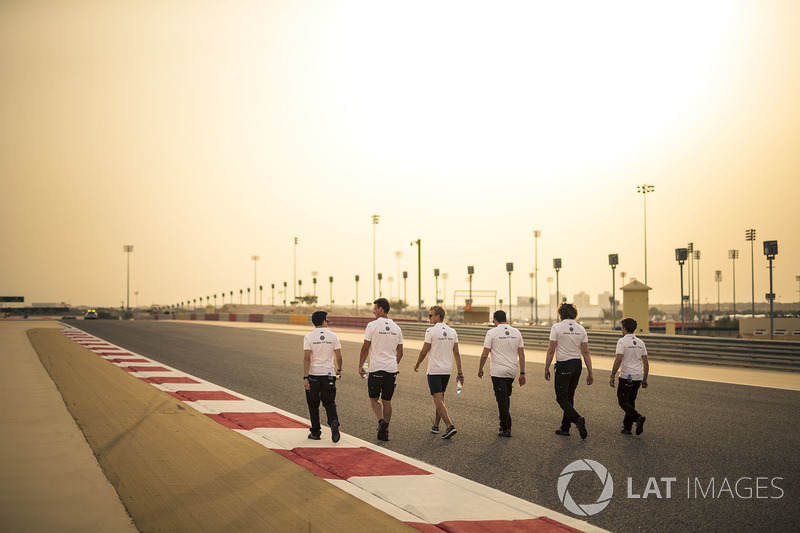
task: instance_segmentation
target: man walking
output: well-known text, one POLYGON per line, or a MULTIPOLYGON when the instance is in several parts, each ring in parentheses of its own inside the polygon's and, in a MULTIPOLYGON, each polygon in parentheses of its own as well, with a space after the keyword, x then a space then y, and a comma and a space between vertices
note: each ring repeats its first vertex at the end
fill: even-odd
POLYGON ((491 353, 490 373, 498 407, 500 424, 498 436, 511 437, 510 397, 512 393, 514 379, 519 369, 519 385, 523 386, 526 382, 525 371, 525 359, 522 334, 518 330, 507 323, 506 313, 501 310, 496 310, 493 316, 494 327, 487 332, 484 343, 484 348, 480 358, 479 365, 478 377, 482 379, 484 373, 483 368, 488 357, 491 353))
POLYGON ((635 408, 635 403, 639 387, 647 388, 648 384, 649 365, 645 343, 634 335, 638 324, 633 318, 626 318, 621 321, 623 337, 618 341, 616 349, 616 358, 614 362, 610 378, 611 387, 615 386, 614 382, 617 372, 621 368, 619 383, 617 390, 618 403, 625 413, 621 433, 625 435, 631 435, 633 423, 636 423, 636 435, 640 435, 643 431, 643 427, 646 417, 640 414, 635 408))
POLYGON ((403 356, 403 339, 401 330, 398 325, 387 316, 391 306, 386 298, 375 299, 373 313, 376 318, 366 326, 364 342, 361 349, 359 363, 359 372, 363 377, 365 373, 363 366, 364 362, 369 359, 368 393, 372 409, 378 420, 378 440, 389 441, 388 429, 392 414, 392 407, 391 402, 395 388, 398 365, 403 356))
POLYGON ((568 436, 571 423, 575 424, 582 439, 586 439, 588 434, 586 429, 585 420, 574 408, 574 394, 578 384, 582 370, 581 361, 581 355, 586 363, 587 371, 587 385, 591 385, 594 381, 590 354, 588 348, 588 336, 584 328, 576 321, 577 315, 577 308, 572 303, 562 303, 557 310, 562 321, 552 326, 549 345, 546 356, 544 378, 550 382, 550 367, 554 354, 556 357, 554 386, 557 402, 564 412, 560 428, 555 431, 557 435, 568 436))
POLYGON ((441 439, 450 439, 457 431, 450 418, 444 402, 444 395, 451 375, 453 359, 455 359, 457 368, 457 381, 463 384, 463 376, 460 356, 458 346, 458 339, 456 331, 444 323, 445 310, 440 306, 435 306, 430 309, 429 322, 434 325, 426 330, 425 341, 414 368, 415 373, 419 371, 419 366, 430 352, 427 374, 429 389, 435 405, 435 417, 431 432, 435 434, 439 434, 439 425, 440 419, 444 421, 446 429, 441 439))
POLYGON ((323 311, 317 311, 312 314, 312 319, 315 329, 304 337, 304 385, 311 423, 311 429, 308 438, 314 440, 321 440, 321 431, 319 405, 321 401, 326 412, 328 425, 331 429, 332 442, 337 443, 340 439, 339 422, 335 403, 336 389, 336 380, 341 377, 342 361, 341 345, 337 335, 328 329, 327 313, 323 311))

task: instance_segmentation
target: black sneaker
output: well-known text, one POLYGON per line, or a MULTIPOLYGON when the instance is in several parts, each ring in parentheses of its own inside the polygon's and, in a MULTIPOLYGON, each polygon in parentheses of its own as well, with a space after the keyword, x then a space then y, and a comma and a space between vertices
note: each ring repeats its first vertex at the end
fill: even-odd
POLYGON ((626 435, 632 435, 632 433, 631 429, 628 429, 625 428, 621 429, 621 434, 626 435))
POLYGON ((555 430, 555 434, 561 436, 570 436, 570 434, 569 430, 563 430, 559 428, 560 429, 555 430))
POLYGON ((576 423, 577 428, 582 439, 586 439, 588 435, 588 433, 585 426, 585 419, 584 417, 580 417, 578 421, 576 423))
POLYGON ((641 435, 643 431, 643 426, 646 419, 646 417, 640 415, 640 416, 636 423, 636 429, 635 431, 636 435, 641 435))
POLYGON ((388 441, 388 425, 382 418, 379 422, 379 426, 377 434, 377 439, 383 441, 388 441))
POLYGON ((511 432, 510 428, 506 429, 502 429, 498 432, 498 436, 510 438, 511 436, 511 432))
POLYGON ((444 439, 449 439, 457 433, 457 431, 454 425, 452 425, 447 428, 445 432, 442 436, 441 438, 444 439))
POLYGON ((312 433, 310 433, 307 438, 311 440, 321 440, 321 436, 319 435, 315 435, 312 433))
POLYGON ((335 420, 331 422, 331 430, 332 442, 337 443, 340 439, 339 423, 338 420, 335 420))
POLYGON ((440 432, 439 426, 437 425, 433 425, 432 427, 431 425, 430 432, 433 434, 439 434, 440 432))

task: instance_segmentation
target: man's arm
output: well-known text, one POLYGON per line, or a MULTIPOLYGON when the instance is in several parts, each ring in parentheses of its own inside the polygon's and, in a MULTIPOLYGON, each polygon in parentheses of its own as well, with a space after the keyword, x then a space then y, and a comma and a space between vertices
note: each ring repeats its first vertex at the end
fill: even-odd
POLYGON ((414 371, 418 373, 419 366, 422 362, 426 356, 431 346, 429 342, 425 342, 420 352, 417 360, 414 366, 414 371))
POLYGON ((311 350, 304 350, 304 374, 303 372, 304 380, 304 387, 307 391, 311 388, 308 380, 308 375, 310 368, 311 350))
POLYGON ((398 364, 398 366, 404 354, 403 344, 398 344, 397 348, 396 349, 396 360, 398 364))
POLYGON ((372 341, 365 340, 362 345, 359 358, 358 369, 359 374, 363 377, 366 373, 363 369, 363 365, 367 358, 369 351, 370 346, 372 341))
POLYGON ((453 347, 453 353, 454 359, 456 363, 457 369, 457 381, 460 381, 463 385, 464 377, 462 371, 462 367, 460 355, 457 341, 453 347))
POLYGON ((343 359, 341 351, 341 349, 335 349, 334 351, 335 355, 336 367, 335 366, 337 376, 341 376, 341 371, 343 367, 343 359))
POLYGON ((588 342, 583 342, 580 349, 582 354, 588 371, 587 378, 587 385, 590 385, 594 382, 593 373, 591 358, 589 352, 588 346, 588 342))
POLYGON ((642 357, 643 365, 643 372, 644 370, 642 386, 643 388, 647 388, 648 384, 647 379, 648 379, 649 371, 649 364, 648 360, 647 355, 643 355, 642 357))
POLYGON ((613 387, 615 386, 615 378, 620 367, 623 358, 623 354, 616 354, 616 356, 611 373, 610 380, 610 386, 613 387))
POLYGON ((526 383, 525 366, 525 362, 524 347, 520 346, 518 349, 519 365, 520 372, 519 379, 519 383, 521 387, 526 383))
POLYGON ((545 380, 550 381, 550 366, 556 351, 557 342, 552 340, 549 343, 548 349, 546 355, 546 359, 544 369, 544 376, 545 380))
POLYGON ((483 351, 480 357, 479 363, 478 378, 482 378, 484 373, 483 368, 485 364, 490 352, 489 348, 484 347, 483 351))

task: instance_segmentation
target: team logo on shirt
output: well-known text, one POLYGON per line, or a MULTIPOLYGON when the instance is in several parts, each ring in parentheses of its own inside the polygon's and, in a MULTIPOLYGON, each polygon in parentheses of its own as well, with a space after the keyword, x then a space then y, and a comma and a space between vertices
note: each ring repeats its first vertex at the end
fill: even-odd
POLYGON ((387 325, 385 329, 387 330, 385 331, 390 331, 390 327, 387 325))
POLYGON ((324 335, 320 335, 320 340, 324 340, 325 338, 325 336, 324 335))
POLYGON ((510 331, 506 329, 505 332, 506 335, 510 335, 510 331))
POLYGON ((574 331, 574 328, 572 327, 569 328, 570 331, 574 331))

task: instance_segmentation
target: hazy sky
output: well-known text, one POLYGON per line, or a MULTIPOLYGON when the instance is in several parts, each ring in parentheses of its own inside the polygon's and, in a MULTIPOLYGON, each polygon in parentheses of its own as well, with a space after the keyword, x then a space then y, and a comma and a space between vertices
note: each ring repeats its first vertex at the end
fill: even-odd
POLYGON ((293 282, 293 238, 297 235, 297 275, 310 290, 312 271, 319 271, 318 291, 328 303, 328 276, 334 276, 334 299, 349 303, 355 296, 354 274, 360 274, 359 300, 372 299, 372 214, 377 213, 377 270, 384 273, 384 295, 396 297, 397 251, 403 251, 399 269, 409 271, 408 300, 416 300, 417 257, 409 242, 422 238, 423 298, 433 302, 434 267, 447 273, 448 306, 454 289, 467 289, 466 265, 475 265, 474 289, 495 289, 507 299, 506 262, 514 262, 513 293, 529 296, 534 257, 533 229, 543 231, 539 240, 540 298, 544 304, 554 256, 563 259, 559 288, 568 296, 583 290, 595 297, 612 286, 607 254, 619 253, 621 271, 644 282, 643 198, 636 185, 653 184, 656 191, 647 196, 648 280, 652 304, 678 302, 680 278, 673 250, 693 241, 700 252, 700 300, 716 304, 715 270, 723 270, 722 300, 731 301, 731 248, 740 249, 735 290, 739 303, 750 300, 750 252, 744 230, 755 227, 755 294, 762 302, 769 285, 762 240, 779 240, 774 280, 779 303, 797 301, 800 270, 800 1, 595 2, 277 1, 4 0, 0 10, 0 295, 23 295, 27 302, 69 302, 74 305, 119 306, 126 296, 126 244, 131 244, 131 304, 171 304, 208 295, 253 287, 256 254, 258 284, 293 282))

